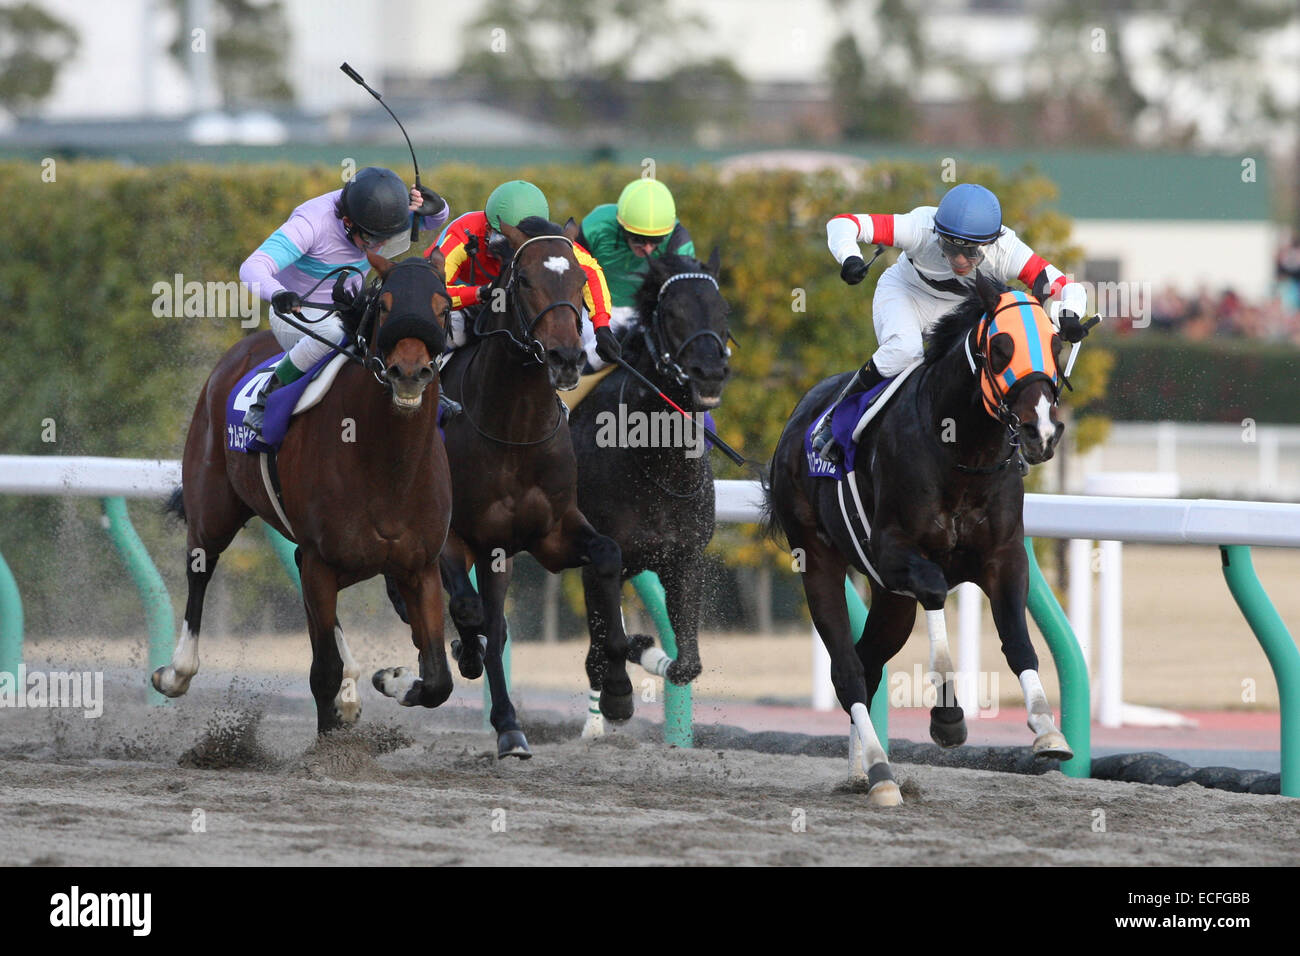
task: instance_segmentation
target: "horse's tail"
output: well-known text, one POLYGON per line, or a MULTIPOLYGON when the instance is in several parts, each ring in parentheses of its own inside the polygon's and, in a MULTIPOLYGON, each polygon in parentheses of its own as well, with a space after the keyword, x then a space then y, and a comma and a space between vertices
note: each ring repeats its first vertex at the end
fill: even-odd
POLYGON ((182 486, 177 485, 167 498, 163 508, 164 513, 173 515, 183 522, 187 521, 184 505, 182 490, 182 486))
POLYGON ((763 495, 763 500, 760 508, 759 527, 761 536, 780 544, 785 534, 775 514, 772 497, 772 462, 767 467, 760 470, 758 475, 763 495))

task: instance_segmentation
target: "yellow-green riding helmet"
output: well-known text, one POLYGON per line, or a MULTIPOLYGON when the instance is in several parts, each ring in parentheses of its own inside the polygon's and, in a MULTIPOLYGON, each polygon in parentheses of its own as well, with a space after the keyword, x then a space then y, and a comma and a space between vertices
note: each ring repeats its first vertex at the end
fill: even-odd
POLYGON ((677 221, 674 199, 668 188, 657 179, 642 178, 629 183, 621 192, 617 205, 617 222, 629 233, 642 236, 665 236, 672 232, 677 221))

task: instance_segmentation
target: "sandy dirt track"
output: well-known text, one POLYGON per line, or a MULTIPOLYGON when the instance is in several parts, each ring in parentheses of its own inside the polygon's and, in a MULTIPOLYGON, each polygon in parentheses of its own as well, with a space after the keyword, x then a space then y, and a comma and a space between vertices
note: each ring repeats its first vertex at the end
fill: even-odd
POLYGON ((1073 780, 1055 772, 1037 777, 897 764, 906 804, 895 810, 877 810, 845 783, 845 760, 710 750, 678 751, 648 741, 655 729, 638 721, 596 745, 577 740, 578 723, 545 713, 522 714, 537 756, 529 762, 496 762, 493 737, 477 730, 478 713, 454 699, 442 712, 403 710, 365 688, 362 730, 316 743, 310 700, 281 694, 283 687, 241 682, 225 693, 196 690, 178 705, 159 711, 123 689, 103 717, 89 721, 62 711, 0 710, 0 864, 504 864, 1032 864, 1036 865, 1293 864, 1300 862, 1300 801, 1206 790, 1073 780), (202 810, 206 832, 191 832, 196 810, 202 810), (1098 810, 1104 812, 1105 832, 1093 832, 1098 810))

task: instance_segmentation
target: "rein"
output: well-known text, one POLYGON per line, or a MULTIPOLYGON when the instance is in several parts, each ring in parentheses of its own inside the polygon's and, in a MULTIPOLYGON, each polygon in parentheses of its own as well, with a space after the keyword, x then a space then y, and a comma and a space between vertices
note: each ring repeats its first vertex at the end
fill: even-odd
POLYGON ((574 243, 565 235, 543 235, 529 238, 516 249, 506 267, 508 277, 504 287, 508 305, 508 315, 516 325, 515 330, 508 327, 489 329, 483 328, 485 316, 490 307, 486 302, 476 315, 473 332, 476 337, 483 338, 493 335, 503 335, 514 348, 525 355, 525 364, 545 364, 545 347, 533 335, 534 330, 543 317, 553 309, 564 307, 574 310, 575 321, 580 321, 581 310, 568 300, 553 301, 529 320, 522 314, 516 289, 518 276, 516 264, 522 251, 531 243, 547 240, 556 240, 564 242, 572 249, 574 243), (515 335, 516 330, 528 342, 523 341, 515 335))

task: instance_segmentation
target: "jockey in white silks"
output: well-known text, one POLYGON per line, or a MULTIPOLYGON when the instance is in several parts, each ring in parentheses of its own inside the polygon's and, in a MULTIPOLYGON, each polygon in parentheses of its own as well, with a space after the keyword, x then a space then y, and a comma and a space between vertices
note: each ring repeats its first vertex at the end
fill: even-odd
MULTIPOLYGON (((840 214, 827 223, 828 247, 841 268, 841 278, 850 285, 863 281, 868 267, 859 253, 858 243, 893 246, 904 250, 898 261, 880 276, 873 300, 873 319, 878 349, 848 382, 834 403, 866 390, 899 373, 923 356, 923 333, 973 291, 976 267, 1003 283, 1019 278, 1042 303, 1055 294, 1050 315, 1065 341, 1078 342, 1088 333, 1080 320, 1086 309, 1086 290, 1036 253, 1010 229, 1003 227, 1000 203, 993 193, 980 185, 962 184, 950 189, 937 207, 923 206, 903 214, 840 214)), ((831 416, 826 414, 813 437, 812 444, 824 460, 839 463, 843 453, 831 436, 831 416)))

